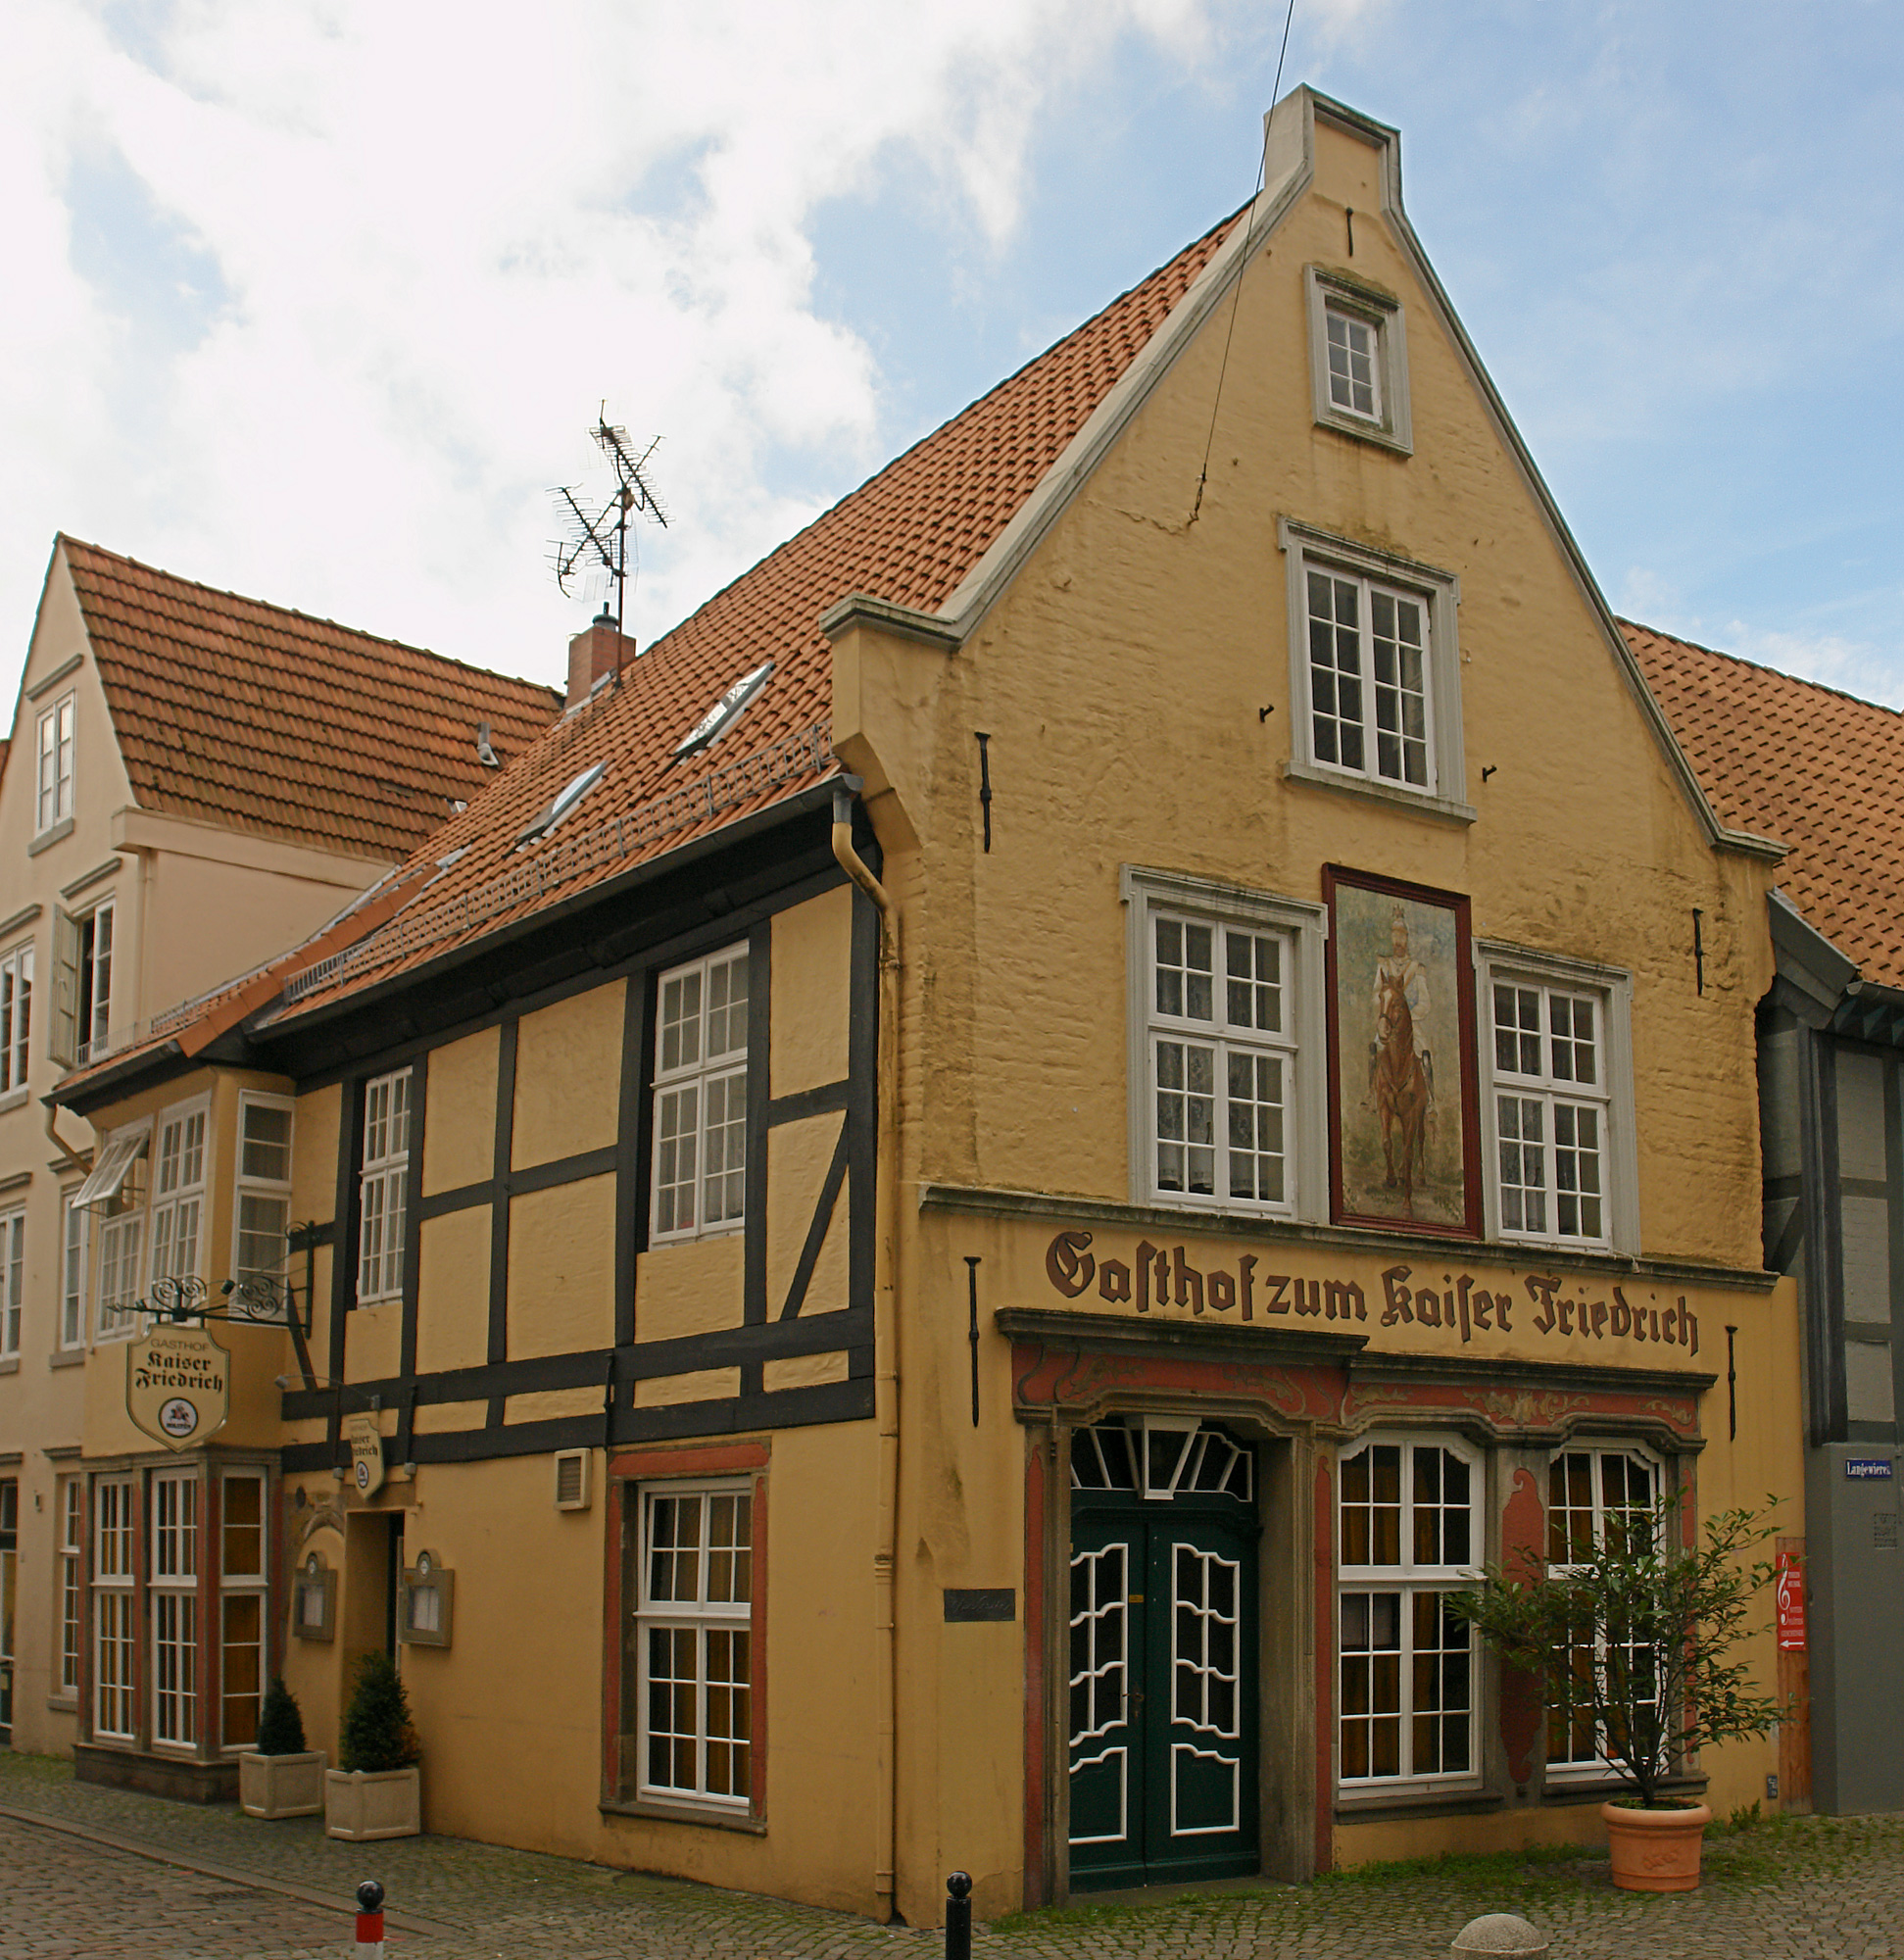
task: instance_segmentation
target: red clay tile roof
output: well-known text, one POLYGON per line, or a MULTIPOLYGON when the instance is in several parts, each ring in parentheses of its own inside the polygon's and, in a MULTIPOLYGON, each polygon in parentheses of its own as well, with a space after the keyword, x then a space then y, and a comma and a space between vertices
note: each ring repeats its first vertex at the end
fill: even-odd
POLYGON ((1904 989, 1904 717, 1895 710, 1622 620, 1622 629, 1721 821, 1778 839, 1790 848, 1777 874, 1779 885, 1816 930, 1831 941, 1874 983, 1904 989))
POLYGON ((185 580, 64 536, 55 548, 65 553, 135 800, 142 808, 310 847, 385 860, 406 858, 451 812, 451 801, 475 799, 499 779, 476 760, 477 723, 488 720, 495 748, 507 759, 527 749, 560 711, 561 696, 546 686, 473 667, 416 648, 185 580))
POLYGON ((817 623, 830 605, 858 591, 922 612, 939 608, 998 537, 1211 259, 1235 220, 1233 217, 911 449, 753 567, 624 668, 623 681, 567 716, 507 773, 492 795, 430 838, 426 858, 468 852, 395 920, 294 992, 297 1013, 546 906, 791 795, 830 772, 830 648, 817 623), (704 755, 676 763, 675 747, 731 684, 771 659, 776 670, 752 706, 704 755), (599 761, 607 773, 547 841, 515 853, 517 833, 567 783, 599 761))

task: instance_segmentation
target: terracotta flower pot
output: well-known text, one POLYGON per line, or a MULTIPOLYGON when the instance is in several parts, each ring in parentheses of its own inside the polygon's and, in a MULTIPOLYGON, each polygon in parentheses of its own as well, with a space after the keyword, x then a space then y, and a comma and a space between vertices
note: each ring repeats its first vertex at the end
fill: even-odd
POLYGON ((1698 1887, 1703 1831, 1713 1815, 1706 1804, 1658 1809, 1639 1809, 1609 1802, 1602 1805, 1600 1814, 1608 1829, 1614 1886, 1621 1888, 1654 1892, 1693 1890, 1698 1887))

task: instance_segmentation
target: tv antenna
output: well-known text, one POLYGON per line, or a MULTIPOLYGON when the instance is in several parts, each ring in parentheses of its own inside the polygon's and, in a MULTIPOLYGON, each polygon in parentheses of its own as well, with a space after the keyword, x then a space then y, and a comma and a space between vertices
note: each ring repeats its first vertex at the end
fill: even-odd
POLYGON ((569 486, 558 486, 551 492, 565 508, 569 535, 553 546, 552 563, 563 596, 574 596, 571 583, 583 567, 604 571, 613 589, 616 632, 623 632, 630 545, 629 519, 637 511, 666 528, 667 516, 644 472, 661 438, 656 437, 639 456, 635 454, 625 428, 606 423, 606 402, 590 434, 613 467, 618 485, 605 505, 592 513, 569 486))

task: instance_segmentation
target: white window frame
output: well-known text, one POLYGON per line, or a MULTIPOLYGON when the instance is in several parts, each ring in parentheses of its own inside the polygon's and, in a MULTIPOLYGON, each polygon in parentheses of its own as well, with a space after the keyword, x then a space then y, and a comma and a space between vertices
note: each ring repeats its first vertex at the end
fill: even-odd
POLYGON ((638 1798, 744 1814, 750 1809, 757 1734, 757 1687, 762 1663, 754 1639, 753 1600, 762 1579, 757 1560, 754 1479, 742 1477, 705 1481, 666 1480, 635 1487, 638 1539, 634 1611, 637 1681, 636 1775, 630 1780, 638 1798), (656 1633, 688 1634, 692 1639, 695 1674, 694 1783, 658 1783, 650 1773, 651 1721, 655 1700, 651 1670, 651 1636, 656 1633), (716 1637, 736 1633, 745 1636, 747 1713, 741 1736, 722 1740, 744 1740, 747 1759, 739 1792, 708 1789, 708 1676, 716 1637), (657 1501, 701 1499, 700 1544, 695 1598, 653 1598, 653 1514, 657 1501), (746 1503, 749 1580, 744 1599, 710 1599, 709 1499, 734 1496, 746 1503))
POLYGON ((1305 267, 1305 294, 1309 328, 1314 419, 1317 423, 1407 456, 1413 453, 1404 308, 1391 295, 1320 266, 1305 267), (1329 322, 1332 315, 1366 328, 1372 337, 1374 410, 1367 414, 1337 400, 1332 384, 1329 322))
POLYGON ((36 726, 36 803, 35 835, 41 837, 73 815, 76 694, 69 692, 39 713, 36 726))
POLYGON ((110 1134, 96 1155, 95 1166, 71 1202, 100 1212, 88 1283, 94 1298, 93 1338, 95 1346, 133 1337, 141 1319, 135 1308, 145 1269, 148 1178, 139 1169, 149 1156, 153 1131, 151 1118, 110 1134))
POLYGON ((139 1633, 136 1621, 135 1565, 139 1527, 138 1480, 130 1476, 99 1477, 93 1483, 92 1590, 92 1731, 94 1738, 128 1743, 137 1740, 138 1708, 136 1695, 139 1633))
POLYGON ((0 955, 0 1095, 24 1094, 28 1084, 33 985, 34 946, 30 939, 0 955))
POLYGON ((83 1349, 87 1337, 87 1294, 90 1212, 77 1202, 78 1187, 62 1192, 61 1307, 58 1345, 63 1351, 83 1349))
POLYGON ((281 1287, 286 1277, 292 1196, 291 1174, 295 1140, 295 1102, 291 1098, 247 1090, 240 1093, 236 1147, 236 1172, 231 1228, 231 1276, 235 1283, 264 1276, 281 1287), (279 1181, 247 1169, 247 1117, 254 1107, 281 1112, 286 1116, 285 1176, 279 1181), (244 1224, 246 1201, 282 1204, 284 1225, 278 1238, 285 1242, 281 1254, 269 1271, 245 1263, 241 1255, 248 1236, 244 1224))
POLYGON ((744 1227, 748 1131, 749 1030, 754 1012, 765 1012, 765 1004, 754 1002, 750 948, 745 941, 662 971, 657 981, 652 1117, 650 1244, 660 1246, 733 1234, 744 1227), (738 973, 749 990, 738 1046, 732 1042, 733 995, 718 1008, 712 1007, 710 977, 719 968, 738 973), (683 1039, 670 1058, 670 1032, 690 1026, 685 1018, 670 1016, 670 988, 699 988, 692 1045, 683 1039), (719 1128, 722 1145, 721 1191, 709 1206, 709 1127, 719 1128), (709 1022, 713 1012, 726 1014, 725 1045, 716 1053, 709 1052, 709 1022), (709 1126, 709 1103, 717 1090, 723 1111, 717 1126, 709 1126), (681 1223, 677 1194, 686 1193, 687 1223, 681 1223), (683 1145, 692 1154, 692 1164, 682 1172, 683 1145), (692 1099, 692 1116, 681 1115, 686 1100, 692 1099), (732 1156, 738 1139, 739 1162, 732 1156))
POLYGON ((85 1478, 74 1474, 57 1481, 56 1498, 59 1539, 59 1616, 55 1696, 66 1701, 77 1698, 80 1684, 85 1578, 85 1478))
POLYGON ((53 930, 53 995, 48 1041, 48 1058, 66 1067, 82 1066, 102 1058, 113 1047, 117 898, 109 894, 84 910, 72 915, 55 906, 53 930))
POLYGON ((25 1273, 24 1256, 25 1207, 14 1206, 0 1212, 0 1359, 18 1360, 21 1349, 25 1273))
POLYGON ((403 1298, 414 1071, 407 1067, 367 1080, 364 1086, 364 1121, 359 1193, 357 1304, 362 1307, 403 1298))
POLYGON ((206 1197, 211 1145, 209 1097, 199 1097, 166 1108, 160 1113, 153 1135, 146 1234, 148 1289, 161 1279, 202 1279, 208 1239, 206 1197))
POLYGON ((1488 1238, 1507 1243, 1543 1246, 1566 1250, 1607 1250, 1636 1256, 1641 1250, 1632 1036, 1632 975, 1620 969, 1477 938, 1474 943, 1482 1113, 1484 1210, 1488 1238), (1590 1103, 1601 1116, 1602 1232, 1594 1237, 1562 1233, 1553 1201, 1555 1177, 1550 1114, 1545 1131, 1545 1187, 1549 1200, 1543 1230, 1508 1229, 1503 1225, 1500 1098, 1507 1093, 1532 1098, 1590 1103), (1553 994, 1592 1000, 1598 1011, 1600 1084, 1592 1095, 1582 1094, 1552 1075, 1552 1026, 1548 1009, 1553 994), (1540 990, 1543 1060, 1547 1065, 1538 1078, 1503 1072, 1496 1062, 1494 994, 1496 984, 1540 990))
POLYGON ((1279 518, 1279 547, 1285 555, 1294 729, 1288 772, 1294 778, 1427 809, 1467 823, 1477 812, 1467 804, 1458 632, 1459 579, 1452 573, 1326 533, 1288 517, 1279 518), (1427 644, 1423 662, 1428 782, 1420 786, 1379 772, 1375 668, 1370 594, 1389 593, 1420 606, 1427 644), (1358 613, 1364 756, 1361 767, 1318 758, 1310 651, 1309 572, 1354 581, 1362 596, 1358 613))
POLYGON ((1326 911, 1323 906, 1184 874, 1126 864, 1120 872, 1120 889, 1127 915, 1129 1178, 1134 1201, 1244 1216, 1324 1219, 1328 1206, 1325 997, 1326 911), (1272 1040, 1251 1035, 1238 1046, 1243 1052, 1279 1054, 1286 1061, 1284 1198, 1279 1201, 1228 1197, 1228 1178, 1218 1174, 1212 1195, 1161 1190, 1156 1178, 1156 1039, 1182 1035, 1218 1044, 1238 1038, 1230 1030, 1155 1011, 1155 926, 1161 916, 1276 938, 1283 947, 1284 1028, 1272 1040))
POLYGON ((206 1549, 200 1525, 201 1479, 195 1469, 155 1471, 149 1481, 149 1561, 147 1573, 151 1738, 155 1748, 196 1751, 202 1721, 198 1691, 198 1652, 201 1640, 199 1575, 206 1549))
MULTIPOLYGON (((1625 1458, 1643 1466, 1652 1478, 1654 1510, 1666 1494, 1666 1466, 1656 1452, 1633 1442, 1583 1438, 1555 1450, 1549 1458, 1547 1487, 1543 1494, 1543 1524, 1548 1536, 1542 1547, 1549 1577, 1564 1577, 1577 1568, 1562 1559, 1554 1559, 1552 1486, 1553 1473, 1566 1457, 1585 1455, 1590 1459, 1591 1529, 1595 1546, 1602 1543, 1605 1514, 1603 1465, 1608 1458, 1625 1458)), ((1598 1782, 1615 1771, 1599 1744, 1603 1739, 1596 1730, 1594 1756, 1558 1758, 1551 1755, 1552 1723, 1560 1711, 1549 1706, 1542 1738, 1547 1782, 1598 1782)))
POLYGON ((258 1721, 269 1673, 270 1617, 268 1594, 271 1553, 269 1485, 265 1469, 234 1465, 220 1472, 217 1543, 218 1610, 216 1688, 219 1748, 226 1754, 256 1746, 258 1721), (258 1505, 257 1570, 231 1569, 232 1530, 229 1520, 230 1492, 235 1483, 256 1486, 258 1505), (250 1706, 249 1735, 230 1735, 233 1695, 230 1688, 233 1652, 254 1647, 257 1655, 255 1687, 243 1698, 250 1706), (233 1604, 249 1605, 254 1618, 256 1639, 234 1643, 231 1638, 233 1604))
POLYGON ((1488 1498, 1486 1457, 1466 1439, 1446 1431, 1372 1432, 1341 1451, 1336 1482, 1336 1674, 1334 1756, 1339 1793, 1344 1798, 1386 1796, 1406 1792, 1444 1792, 1482 1786, 1483 1707, 1482 1651, 1471 1626, 1468 1630, 1468 1767, 1457 1771, 1416 1771, 1413 1762, 1414 1643, 1412 1602, 1418 1594, 1455 1592, 1480 1580, 1486 1556, 1486 1521, 1491 1513, 1488 1498), (1347 1776, 1343 1771, 1343 1730, 1348 1718, 1343 1685, 1347 1595, 1398 1593, 1396 1658, 1400 1771, 1395 1775, 1347 1776), (1344 1558, 1345 1469, 1353 1459, 1374 1448, 1399 1449, 1398 1562, 1350 1564, 1344 1558), (1462 1563, 1419 1564, 1414 1560, 1415 1450, 1434 1449, 1460 1460, 1468 1470, 1468 1560, 1462 1563))

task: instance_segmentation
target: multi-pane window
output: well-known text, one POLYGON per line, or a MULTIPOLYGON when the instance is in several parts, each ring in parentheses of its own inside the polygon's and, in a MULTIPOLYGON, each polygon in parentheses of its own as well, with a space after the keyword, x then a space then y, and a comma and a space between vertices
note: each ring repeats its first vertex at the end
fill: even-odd
POLYGON ((409 1162, 411 1071, 401 1070, 370 1080, 366 1086, 360 1210, 359 1304, 365 1304, 402 1296, 409 1162))
POLYGON ((1397 1440, 1369 1442, 1342 1461, 1339 1514, 1339 1776, 1344 1788, 1476 1775, 1474 1642, 1470 1627, 1448 1606, 1449 1595, 1473 1581, 1479 1559, 1480 1470, 1468 1453, 1444 1443, 1397 1440))
POLYGON ((14 1719, 18 1561, 18 1518, 19 1489, 18 1478, 0 1478, 0 1729, 10 1735, 14 1719))
POLYGON ((73 814, 73 758, 76 698, 71 693, 39 714, 37 728, 38 743, 36 831, 45 832, 73 814))
POLYGON ((16 1358, 20 1353, 24 1277, 24 1248, 25 1217, 24 1208, 0 1212, 0 1358, 16 1358))
POLYGON ((134 1609, 135 1484, 131 1478, 100 1478, 94 1486, 95 1525, 93 1544, 93 1731, 96 1737, 131 1741, 135 1735, 135 1635, 134 1609))
POLYGON ((265 1673, 266 1558, 265 1479, 261 1471, 226 1471, 220 1480, 221 1509, 220 1539, 220 1744, 227 1750, 256 1743, 265 1673))
POLYGON ((58 1487, 59 1529, 60 1642, 57 1664, 56 1692, 61 1697, 76 1696, 79 1685, 85 1516, 84 1479, 76 1476, 63 1480, 58 1487))
POLYGON ((690 1489, 667 1485, 642 1492, 635 1637, 639 1657, 638 1713, 639 1791, 660 1797, 744 1806, 751 1792, 753 1646, 752 1495, 746 1487, 690 1489))
POLYGON ((1294 1200, 1294 987, 1288 934, 1154 910, 1149 916, 1150 1170, 1155 1193, 1287 1210, 1294 1200))
POLYGON ((285 1273, 291 1200, 292 1108, 289 1103, 249 1095, 241 1096, 233 1276, 240 1282, 281 1283, 285 1273))
MULTIPOLYGON (((1594 1556, 1611 1533, 1648 1543, 1656 1528, 1661 1492, 1657 1465, 1635 1452, 1613 1448, 1579 1448, 1556 1453, 1549 1461, 1546 1556, 1549 1575, 1562 1574, 1594 1556)), ((1547 1761, 1550 1768, 1589 1769, 1603 1765, 1605 1738, 1597 1729, 1591 1702, 1591 1676, 1612 1666, 1620 1670, 1636 1703, 1656 1698, 1656 1689, 1648 1695, 1653 1654, 1647 1641, 1620 1642, 1617 1630, 1602 1629, 1598 1639, 1587 1631, 1571 1650, 1569 1673, 1577 1688, 1548 1710, 1547 1761)))
POLYGON ((747 949, 740 946, 661 974, 658 989, 653 1152, 654 1158, 653 1240, 681 1240, 735 1227, 743 1220, 746 1182, 749 1013, 749 961, 747 949))
POLYGON ((27 1079, 33 984, 33 946, 29 943, 14 949, 0 958, 0 1094, 25 1088, 27 1079))
POLYGON ((107 900, 77 922, 76 1048, 73 1060, 80 1066, 105 1054, 111 1046, 115 905, 107 900))
POLYGON ((1341 412, 1379 422, 1382 418, 1379 359, 1379 326, 1372 320, 1333 303, 1326 304, 1324 319, 1330 404, 1341 412))
POLYGON ((201 1102, 166 1110, 159 1121, 153 1177, 150 1227, 151 1275, 154 1282, 199 1278, 206 1167, 207 1105, 201 1102))
POLYGON ((1604 1245, 1609 1240, 1609 1091, 1605 996, 1596 993, 1497 972, 1490 986, 1493 1092, 1497 1141, 1497 1193, 1502 1235, 1604 1245))
POLYGON ((99 1153, 93 1169, 71 1200, 71 1208, 93 1213, 95 1220, 95 1265, 98 1293, 95 1339, 110 1339, 131 1330, 143 1281, 146 1171, 152 1138, 149 1129, 122 1131, 110 1138, 99 1153))
POLYGON ((152 1479, 150 1592, 154 1741, 188 1746, 197 1740, 198 1551, 198 1481, 194 1472, 161 1472, 152 1479))
POLYGON ((60 1345, 65 1350, 82 1347, 85 1339, 85 1298, 87 1243, 90 1212, 76 1201, 76 1193, 71 1191, 63 1196, 64 1229, 61 1275, 60 1345))
POLYGON ((1312 564, 1305 568, 1311 735, 1314 760, 1321 764, 1368 778, 1427 792, 1436 789, 1429 655, 1430 613, 1424 598, 1349 572, 1312 564))

